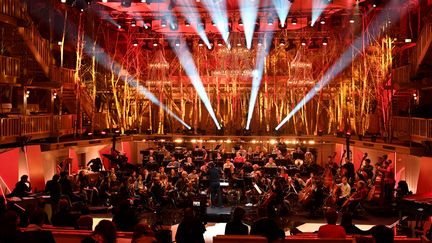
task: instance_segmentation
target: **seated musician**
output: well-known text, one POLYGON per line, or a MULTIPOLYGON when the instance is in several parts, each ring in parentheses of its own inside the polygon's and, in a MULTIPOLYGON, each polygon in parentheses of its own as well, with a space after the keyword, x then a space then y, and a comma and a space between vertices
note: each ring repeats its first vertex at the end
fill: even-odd
POLYGON ((271 157, 270 156, 269 160, 265 165, 265 167, 270 168, 275 168, 277 167, 276 163, 275 163, 273 158, 271 157))
POLYGON ((87 165, 91 170, 91 171, 96 172, 102 171, 102 166, 103 168, 102 162, 100 158, 95 158, 97 159, 93 159, 88 162, 87 165))
POLYGON ((304 154, 305 160, 304 158, 304 162, 306 165, 310 165, 314 163, 314 158, 313 154, 309 151, 308 151, 304 154))
POLYGON ((356 186, 356 190, 345 202, 342 206, 342 209, 345 209, 349 211, 349 212, 353 212, 353 216, 355 216, 357 212, 356 210, 355 210, 359 203, 368 197, 368 189, 365 182, 360 180, 360 181, 357 182, 356 186))
POLYGON ((143 180, 145 184, 145 185, 149 186, 152 181, 151 175, 147 169, 143 169, 142 176, 143 176, 143 180))
POLYGON ((242 167, 242 168, 245 172, 246 173, 251 173, 253 171, 253 167, 252 163, 251 163, 248 161, 246 161, 242 167))
POLYGON ((366 181, 369 179, 372 179, 374 174, 373 171, 374 169, 372 165, 371 164, 371 160, 367 158, 367 159, 364 160, 364 164, 361 168, 361 169, 360 173, 363 180, 366 181))
POLYGON ((153 183, 150 189, 150 190, 152 194, 153 198, 157 204, 162 205, 164 205, 165 201, 164 195, 165 197, 165 191, 164 186, 161 181, 160 178, 161 178, 160 175, 155 175, 157 176, 153 177, 153 183))
POLYGON ((245 163, 246 159, 242 156, 240 152, 237 152, 233 162, 236 163, 245 163))
POLYGON ((180 167, 180 163, 176 160, 175 156, 172 156, 171 159, 172 160, 168 163, 167 168, 176 168, 180 167))
POLYGON ((190 157, 187 157, 186 161, 184 162, 183 166, 185 169, 194 167, 195 166, 193 162, 192 161, 192 157, 188 156, 190 157))
POLYGON ((241 157, 246 158, 247 152, 243 147, 241 144, 238 151, 239 152, 241 157))
POLYGON ((340 194, 336 202, 339 206, 343 205, 344 202, 350 197, 351 191, 351 186, 349 185, 347 177, 343 177, 342 180, 342 181, 338 186, 340 189, 340 194))
POLYGON ((138 175, 138 177, 136 181, 134 183, 134 190, 135 190, 137 194, 141 194, 145 192, 146 190, 147 192, 147 188, 144 182, 142 175, 138 175))
POLYGON ((225 178, 231 178, 233 173, 234 173, 235 168, 233 163, 232 163, 230 159, 226 159, 226 160, 223 166, 223 170, 225 178))
POLYGON ((188 178, 189 182, 195 184, 193 185, 198 185, 199 178, 199 174, 198 176, 196 169, 193 169, 191 173, 188 176, 188 178))
POLYGON ((341 170, 341 176, 346 176, 350 184, 353 184, 355 177, 355 170, 354 165, 350 159, 349 158, 345 158, 345 163, 342 165, 341 170))
POLYGON ((30 195, 31 194, 31 190, 32 188, 30 182, 28 181, 28 177, 27 175, 23 175, 22 177, 21 175, 20 181, 17 182, 14 189, 10 195, 10 196, 21 197, 25 197, 30 195))
POLYGON ((271 186, 268 193, 268 197, 264 202, 262 206, 266 206, 267 208, 268 215, 275 215, 276 210, 275 209, 276 206, 282 204, 283 202, 283 189, 278 177, 275 177, 272 182, 271 186))
POLYGON ((293 178, 293 182, 296 190, 299 191, 303 189, 305 187, 306 183, 301 177, 300 173, 295 173, 294 177, 293 178))
POLYGON ((333 160, 333 156, 328 156, 328 158, 327 162, 325 166, 327 168, 331 171, 332 175, 335 176, 337 172, 338 166, 338 164, 333 160))

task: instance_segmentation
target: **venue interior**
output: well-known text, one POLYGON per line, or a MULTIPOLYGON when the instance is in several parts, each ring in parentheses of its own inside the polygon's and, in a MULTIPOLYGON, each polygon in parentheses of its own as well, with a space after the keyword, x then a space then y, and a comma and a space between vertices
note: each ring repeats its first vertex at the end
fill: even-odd
POLYGON ((432 127, 432 0, 0 0, 0 242, 283 242, 430 242, 432 235, 432 127))

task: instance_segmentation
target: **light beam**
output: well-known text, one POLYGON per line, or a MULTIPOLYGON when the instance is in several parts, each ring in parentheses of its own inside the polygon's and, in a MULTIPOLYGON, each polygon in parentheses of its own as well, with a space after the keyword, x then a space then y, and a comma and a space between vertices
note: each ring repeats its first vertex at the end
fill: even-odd
POLYGON ((314 26, 319 17, 325 9, 327 6, 329 2, 326 0, 313 0, 312 3, 312 13, 311 26, 314 26))
MULTIPOLYGON (((183 16, 191 23, 193 27, 196 31, 197 33, 206 45, 208 49, 211 49, 212 47, 207 36, 205 30, 205 26, 203 29, 202 21, 199 15, 195 6, 193 5, 187 5, 186 7, 182 8, 181 8, 183 16)), ((192 4, 194 3, 189 3, 192 4)))
POLYGON ((274 6, 279 19, 279 24, 280 22, 281 27, 285 27, 286 20, 291 6, 293 4, 288 0, 272 0, 274 6))
POLYGON ((381 29, 383 24, 387 24, 389 20, 392 24, 393 23, 397 22, 398 18, 401 17, 400 12, 396 11, 392 11, 392 9, 398 9, 400 8, 398 0, 393 0, 389 2, 379 15, 374 18, 367 28, 367 32, 371 35, 367 35, 363 40, 363 36, 358 36, 353 43, 333 65, 322 77, 318 82, 306 95, 294 108, 280 123, 274 130, 279 130, 289 119, 305 105, 325 86, 335 77, 344 70, 347 66, 351 64, 354 59, 361 53, 356 50, 362 49, 363 45, 368 46, 371 42, 382 34, 381 29))
POLYGON ((260 1, 256 0, 241 0, 239 1, 240 5, 240 12, 241 18, 243 22, 243 26, 245 34, 246 42, 248 50, 249 49, 251 49, 253 36, 255 29, 258 10, 258 6, 260 1))
POLYGON ((212 19, 213 23, 215 23, 217 28, 221 34, 222 37, 225 42, 228 46, 230 46, 229 39, 229 28, 227 12, 226 7, 226 1, 224 0, 219 1, 213 0, 203 0, 202 2, 205 7, 210 15, 212 19))

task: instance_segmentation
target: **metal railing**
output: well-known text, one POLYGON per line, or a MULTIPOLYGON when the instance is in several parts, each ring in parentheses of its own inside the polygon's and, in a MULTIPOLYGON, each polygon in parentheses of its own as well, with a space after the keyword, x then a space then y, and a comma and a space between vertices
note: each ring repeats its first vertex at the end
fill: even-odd
POLYGON ((419 141, 432 140, 432 119, 403 117, 393 117, 392 121, 393 127, 393 137, 400 137, 409 136, 410 140, 414 141, 419 141))
POLYGON ((20 3, 20 0, 0 0, 0 14, 8 15, 9 16, 20 19, 25 19, 27 10, 26 9, 26 5, 20 3))
POLYGON ((0 137, 2 138, 15 137, 29 135, 45 135, 49 136, 59 134, 73 134, 74 130, 74 126, 76 119, 76 115, 72 114, 66 115, 41 115, 23 116, 19 115, 11 117, 5 118, 0 118, 0 137))
POLYGON ((12 78, 14 82, 20 75, 20 59, 11 57, 4 56, 0 56, 0 70, 1 74, 0 75, 5 78, 12 78))

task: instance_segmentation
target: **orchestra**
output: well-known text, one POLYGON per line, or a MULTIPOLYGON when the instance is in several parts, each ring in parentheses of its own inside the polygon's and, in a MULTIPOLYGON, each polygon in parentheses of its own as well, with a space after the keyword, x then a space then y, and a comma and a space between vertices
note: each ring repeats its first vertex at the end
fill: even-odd
POLYGON ((177 148, 171 152, 164 147, 150 149, 142 152, 143 156, 142 164, 126 174, 121 170, 128 167, 127 158, 115 150, 109 158, 123 162, 113 161, 109 171, 101 170, 101 160, 93 160, 88 163, 89 170, 82 170, 75 180, 69 181, 67 172, 62 172, 61 187, 72 200, 88 200, 85 191, 94 191, 108 206, 126 196, 137 205, 153 209, 158 207, 171 206, 178 207, 185 206, 201 195, 208 195, 207 205, 212 206, 249 204, 265 208, 268 213, 282 212, 278 206, 287 210, 299 205, 314 215, 326 207, 333 207, 339 210, 355 210, 360 203, 367 201, 376 201, 391 200, 395 191, 394 171, 392 161, 383 156, 373 166, 366 153, 361 160, 359 168, 355 171, 353 159, 345 157, 345 151, 339 159, 340 163, 336 162, 336 153, 328 156, 322 168, 316 161, 316 150, 299 146, 292 150, 281 146, 273 146, 270 153, 260 147, 245 149, 240 145, 231 153, 217 145, 217 150, 210 150, 197 146, 191 151, 177 148), (78 195, 72 193, 71 183, 78 187, 82 194, 78 195), (92 173, 100 175, 88 178, 92 173))

